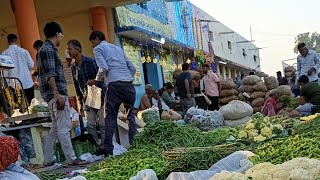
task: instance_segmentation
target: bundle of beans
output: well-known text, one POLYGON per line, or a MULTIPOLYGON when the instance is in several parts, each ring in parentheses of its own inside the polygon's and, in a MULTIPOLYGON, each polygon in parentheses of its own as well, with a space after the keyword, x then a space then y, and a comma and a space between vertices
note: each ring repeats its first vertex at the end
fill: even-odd
POLYGON ((296 69, 292 66, 288 66, 290 67, 286 67, 284 70, 286 79, 287 78, 292 78, 292 74, 296 72, 296 69))
POLYGON ((227 104, 231 101, 234 100, 238 100, 238 91, 236 90, 237 86, 236 85, 233 81, 234 80, 227 79, 225 80, 221 80, 220 83, 221 87, 220 98, 220 103, 223 105, 227 104))

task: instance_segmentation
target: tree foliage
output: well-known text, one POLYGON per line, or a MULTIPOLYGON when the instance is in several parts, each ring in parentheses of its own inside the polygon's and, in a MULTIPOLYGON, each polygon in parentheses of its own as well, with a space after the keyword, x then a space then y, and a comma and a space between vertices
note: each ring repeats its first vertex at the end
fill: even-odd
POLYGON ((306 32, 308 33, 304 33, 297 35, 297 37, 295 39, 295 43, 294 52, 296 53, 298 52, 297 48, 298 44, 304 42, 308 48, 317 51, 319 54, 320 52, 320 34, 316 33, 318 32, 312 32, 314 33, 306 32))

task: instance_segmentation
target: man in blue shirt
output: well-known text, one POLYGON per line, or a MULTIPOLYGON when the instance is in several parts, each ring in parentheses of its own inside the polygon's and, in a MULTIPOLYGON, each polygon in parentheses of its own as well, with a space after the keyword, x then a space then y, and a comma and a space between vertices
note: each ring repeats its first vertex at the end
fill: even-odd
POLYGON ((135 121, 134 108, 134 104, 136 96, 134 85, 132 84, 136 70, 135 66, 132 63, 126 56, 121 48, 112 44, 107 43, 105 39, 105 35, 99 31, 93 31, 90 36, 89 39, 93 45, 94 49, 93 49, 96 62, 99 68, 98 72, 95 79, 88 82, 89 85, 96 84, 102 80, 106 75, 106 81, 108 88, 106 98, 106 126, 105 145, 104 155, 113 155, 113 147, 112 140, 117 124, 117 117, 120 105, 123 103, 128 111, 129 110, 128 118, 129 124, 129 142, 132 143, 134 136, 137 132, 135 121))
POLYGON ((297 48, 300 54, 297 58, 297 77, 299 78, 303 75, 307 75, 310 82, 316 82, 318 81, 318 77, 317 72, 320 66, 320 62, 318 54, 314 51, 307 48, 305 43, 300 43, 297 48))
POLYGON ((94 59, 87 57, 82 54, 82 48, 81 43, 77 40, 71 40, 67 43, 68 47, 67 49, 71 58, 76 60, 71 64, 71 68, 74 84, 76 91, 77 96, 81 106, 81 114, 85 108, 86 112, 86 116, 88 121, 87 125, 88 133, 92 135, 98 147, 100 145, 96 127, 97 120, 99 125, 101 133, 101 144, 105 143, 104 142, 105 131, 104 112, 104 100, 106 89, 104 82, 102 81, 98 83, 98 87, 102 89, 101 98, 101 109, 96 109, 89 107, 84 107, 85 102, 87 94, 87 81, 95 79, 98 72, 98 67, 94 59))

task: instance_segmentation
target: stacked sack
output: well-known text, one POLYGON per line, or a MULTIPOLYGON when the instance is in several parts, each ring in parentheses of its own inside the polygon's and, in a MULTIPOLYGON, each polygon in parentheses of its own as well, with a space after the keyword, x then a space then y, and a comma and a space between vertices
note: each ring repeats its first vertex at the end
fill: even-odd
POLYGON ((292 66, 288 66, 290 67, 286 67, 284 70, 285 74, 285 76, 288 80, 292 78, 292 74, 296 72, 296 69, 292 66))
POLYGON ((239 92, 240 92, 238 96, 239 98, 239 100, 244 101, 246 100, 246 97, 242 95, 244 94, 242 93, 247 93, 250 97, 253 91, 254 91, 253 88, 254 85, 261 81, 261 80, 258 76, 252 75, 246 77, 241 81, 243 82, 241 86, 239 88, 239 92))
POLYGON ((266 85, 268 90, 265 96, 265 99, 268 99, 270 94, 271 90, 276 89, 278 86, 279 88, 279 83, 277 79, 278 78, 272 77, 265 77, 264 79, 265 85, 266 85))
POLYGON ((251 104, 253 108, 254 112, 260 112, 265 101, 265 96, 268 90, 268 89, 264 82, 262 81, 259 82, 253 86, 253 91, 250 97, 251 97, 251 104))
POLYGON ((225 80, 221 80, 220 83, 221 88, 220 97, 220 101, 221 105, 225 105, 234 100, 238 100, 238 94, 237 87, 233 80, 231 79, 227 79, 225 80))
POLYGON ((237 100, 235 100, 230 102, 226 105, 221 107, 219 111, 220 111, 224 118, 224 125, 232 127, 244 124, 248 122, 251 118, 250 117, 253 113, 253 108, 248 104, 244 102, 237 100))
POLYGON ((277 86, 276 90, 278 93, 280 102, 283 102, 285 96, 289 96, 289 97, 293 96, 291 91, 291 87, 287 85, 283 85, 278 87, 277 86))

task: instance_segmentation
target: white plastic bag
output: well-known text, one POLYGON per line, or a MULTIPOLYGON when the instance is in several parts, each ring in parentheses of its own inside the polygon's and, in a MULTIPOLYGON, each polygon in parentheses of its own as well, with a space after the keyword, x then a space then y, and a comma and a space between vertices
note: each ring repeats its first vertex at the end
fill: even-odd
POLYGON ((224 125, 231 127, 233 127, 245 124, 246 123, 251 119, 249 116, 236 120, 224 120, 224 125))
POLYGON ((100 109, 101 107, 101 90, 102 92, 101 88, 98 87, 93 85, 94 86, 87 86, 87 90, 88 94, 86 100, 85 105, 91 107, 95 109, 100 109))
POLYGON ((19 165, 17 164, 10 164, 5 170, 0 172, 0 179, 3 180, 12 180, 16 179, 21 180, 40 180, 37 176, 23 168, 19 165))
POLYGON ((194 117, 199 117, 203 116, 203 115, 205 111, 202 109, 196 107, 192 107, 189 109, 188 110, 184 118, 185 122, 187 122, 187 123, 194 117))
POLYGON ((253 113, 253 108, 248 104, 244 102, 237 100, 235 100, 230 102, 226 105, 221 107, 219 111, 223 114, 225 120, 226 119, 231 120, 235 120, 243 118, 247 116, 251 116, 253 113))
POLYGON ((156 173, 151 169, 147 169, 145 170, 139 171, 137 174, 137 176, 132 177, 128 180, 158 180, 156 173))
POLYGON ((191 119, 188 123, 194 126, 203 131, 207 131, 215 129, 223 126, 224 119, 222 114, 218 111, 206 111, 201 115, 193 115, 192 119, 191 119))

